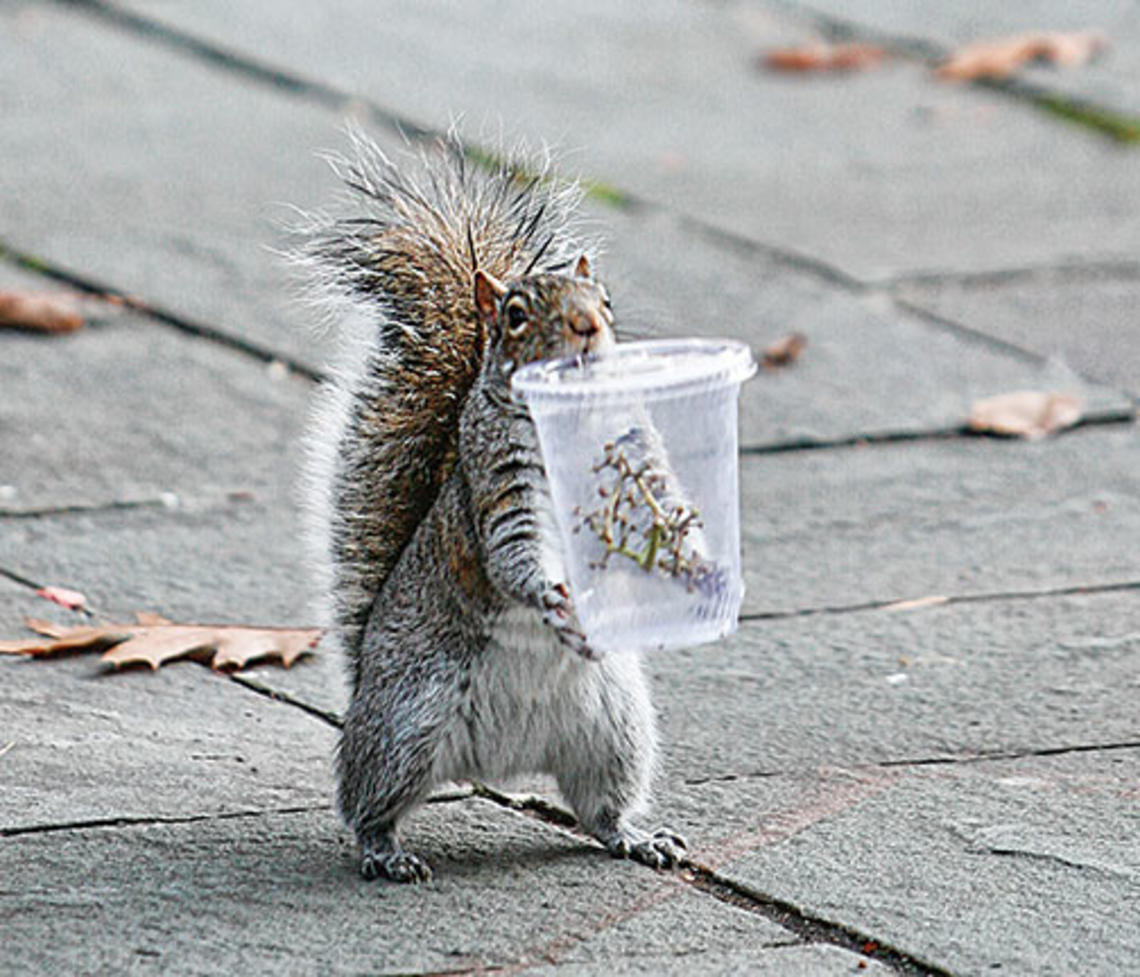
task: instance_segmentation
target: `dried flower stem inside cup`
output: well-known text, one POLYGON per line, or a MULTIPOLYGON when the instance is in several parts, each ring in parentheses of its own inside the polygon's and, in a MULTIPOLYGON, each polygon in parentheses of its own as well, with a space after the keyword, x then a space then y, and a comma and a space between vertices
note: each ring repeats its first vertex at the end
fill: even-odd
POLYGON ((699 510, 685 503, 671 503, 664 501, 672 494, 666 473, 645 462, 635 467, 621 448, 611 442, 604 445, 604 457, 590 468, 598 478, 598 495, 601 501, 596 509, 585 513, 579 505, 572 510, 579 520, 572 530, 577 533, 586 527, 597 536, 604 548, 603 557, 590 563, 591 569, 604 570, 613 556, 630 560, 647 573, 655 572, 682 581, 689 591, 705 588, 718 577, 716 567, 689 543, 694 531, 702 527, 699 510))

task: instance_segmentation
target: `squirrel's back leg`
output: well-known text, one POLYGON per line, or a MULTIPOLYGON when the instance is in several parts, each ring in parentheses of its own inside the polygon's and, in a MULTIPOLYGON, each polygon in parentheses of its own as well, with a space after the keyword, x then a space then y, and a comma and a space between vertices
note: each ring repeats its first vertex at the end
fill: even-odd
POLYGON ((345 821, 355 833, 361 852, 360 872, 366 879, 386 877, 396 881, 422 881, 431 878, 430 868, 424 860, 402 848, 397 833, 398 824, 402 817, 423 799, 431 789, 431 763, 426 751, 402 747, 392 734, 393 717, 370 715, 367 706, 358 694, 347 714, 337 755, 339 808, 345 821))
POLYGON ((425 799, 435 783, 434 772, 446 725, 453 710, 453 697, 447 693, 457 687, 460 679, 456 663, 441 656, 429 663, 419 662, 390 674, 364 671, 346 716, 337 755, 338 799, 341 814, 356 835, 361 851, 361 873, 366 878, 386 877, 395 881, 415 882, 429 880, 432 872, 426 861, 401 847, 397 831, 401 818, 425 799))
POLYGON ((649 833, 632 826, 629 819, 645 808, 655 764, 656 736, 654 717, 640 657, 634 654, 610 654, 598 661, 585 663, 585 677, 594 688, 584 689, 579 714, 568 718, 569 741, 560 744, 553 757, 552 769, 562 793, 575 812, 582 826, 597 838, 614 857, 633 859, 656 868, 673 867, 683 860, 687 846, 684 840, 668 828, 649 833))

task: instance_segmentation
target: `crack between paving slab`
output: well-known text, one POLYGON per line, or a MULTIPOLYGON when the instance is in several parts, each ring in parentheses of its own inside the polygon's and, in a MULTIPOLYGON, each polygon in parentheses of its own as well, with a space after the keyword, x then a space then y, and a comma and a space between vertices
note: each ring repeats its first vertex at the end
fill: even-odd
POLYGON ((105 0, 55 0, 62 6, 74 8, 103 19, 116 26, 226 70, 293 95, 306 96, 326 106, 343 109, 365 105, 375 121, 409 139, 421 139, 435 136, 436 132, 402 115, 331 85, 253 57, 247 53, 201 37, 105 0))
POLYGON ((793 771, 779 770, 759 770, 755 771, 735 772, 683 779, 682 783, 687 786, 702 786, 713 783, 726 783, 777 778, 793 775, 793 771))
MULTIPOLYGON (((1034 352, 1010 341, 991 335, 957 320, 933 311, 917 303, 888 293, 889 299, 897 309, 941 330, 966 341, 981 345, 995 352, 1041 366, 1047 365, 1051 357, 1034 352)), ((1128 410, 1112 409, 1087 415, 1078 426, 1102 422, 1099 417, 1103 413, 1112 424, 1124 416, 1134 419, 1137 400, 1131 392, 1116 388, 1111 380, 1069 367, 1073 375, 1083 381, 1113 390, 1132 405, 1128 410)))
POLYGON ((296 708, 336 729, 340 729, 344 726, 340 716, 333 712, 310 704, 285 692, 270 687, 237 672, 224 673, 226 678, 238 685, 270 700, 296 708))
POLYGON ((0 575, 23 587, 36 591, 42 589, 43 585, 39 584, 32 580, 16 572, 0 566, 0 575))
MULTIPOLYGON (((856 434, 835 438, 821 438, 807 437, 767 443, 741 445, 739 452, 741 456, 773 455, 890 445, 934 442, 950 440, 981 440, 1020 443, 1025 439, 983 431, 975 431, 964 424, 949 427, 915 430, 884 431, 856 434)), ((1110 408, 1089 412, 1075 424, 1052 436, 1066 436, 1082 430, 1107 426, 1133 424, 1137 419, 1137 405, 1125 407, 1110 408)), ((1120 392, 1121 396, 1133 400, 1127 393, 1120 392)))
POLYGON ((841 269, 822 260, 789 248, 761 241, 716 225, 699 218, 673 211, 665 205, 642 201, 641 205, 643 209, 660 213, 673 219, 680 230, 690 232, 721 248, 748 257, 760 255, 779 265, 805 273, 854 293, 862 293, 869 290, 869 285, 841 269))
POLYGON ((818 616, 852 614, 881 611, 901 613, 935 607, 1008 601, 1033 600, 1072 596, 1081 596, 1140 591, 1140 581, 1120 581, 1101 584, 1073 585, 1037 590, 984 592, 975 594, 939 595, 927 599, 921 598, 913 602, 905 600, 878 600, 846 605, 828 605, 783 611, 762 611, 741 613, 739 623, 786 620, 818 616))
POLYGON ((792 902, 775 897, 725 876, 706 866, 691 862, 686 866, 683 876, 692 888, 736 908, 760 915, 780 925, 799 936, 804 943, 834 945, 884 965, 897 973, 914 977, 956 977, 950 971, 910 954, 856 928, 815 915, 792 902))
POLYGON ((941 755, 937 756, 880 761, 873 766, 880 768, 916 767, 961 764, 972 764, 1015 760, 1038 757, 1050 757, 1071 754, 1108 752, 1140 749, 1140 739, 1135 740, 1107 743, 1071 744, 1022 750, 999 750, 957 755, 941 755))
POLYGON ((998 286, 1023 282, 1131 282, 1140 280, 1140 262, 1122 258, 1067 262, 977 271, 919 271, 900 273, 869 284, 873 287, 892 290, 911 285, 960 285, 968 288, 998 286))
MULTIPOLYGON (((131 310, 183 333, 228 347, 268 364, 281 363, 293 372, 311 380, 320 381, 327 379, 326 374, 293 357, 230 333, 223 329, 183 315, 128 293, 98 279, 69 270, 31 253, 22 250, 0 239, 0 258, 24 269, 62 283, 81 292, 105 297, 109 296, 131 310)), ((70 4, 73 0, 56 0, 70 4)))
POLYGON ((1074 861, 1057 855, 1025 849, 984 845, 972 845, 968 850, 975 853, 1003 857, 1010 857, 1048 863, 1084 872, 1092 873, 1112 879, 1121 879, 1132 882, 1136 878, 1133 873, 1087 862, 1074 861))
POLYGON ((39 508, 15 509, 0 507, 0 519, 8 520, 45 518, 55 516, 81 514, 98 514, 145 509, 166 509, 173 508, 162 499, 145 499, 132 501, 115 501, 99 503, 73 503, 39 508))
POLYGON ((99 502, 75 502, 37 507, 15 508, 0 506, 0 521, 33 520, 59 518, 74 516, 99 516, 124 512, 163 510, 173 515, 186 514, 198 516, 233 511, 257 501, 259 496, 254 490, 236 489, 224 493, 193 495, 183 495, 173 492, 164 492, 158 497, 134 499, 115 499, 99 502))
MULTIPOLYGON (((1045 758, 1075 754, 1140 750, 1140 739, 1105 743, 1070 744, 1021 750, 985 750, 967 753, 881 760, 873 763, 859 763, 834 769, 855 773, 882 770, 1010 762, 1030 758, 1045 758)), ((795 769, 771 769, 739 772, 731 772, 683 779, 682 783, 687 786, 699 787, 711 784, 730 783, 779 778, 793 778, 803 776, 804 771, 795 769)))
POLYGON ((332 810, 331 802, 318 805, 302 805, 212 814, 173 816, 121 816, 80 820, 47 824, 0 828, 0 837, 12 837, 68 831, 156 825, 178 825, 205 822, 257 818, 278 815, 287 815, 332 810))
MULTIPOLYGON (((0 837, 19 837, 29 835, 111 828, 147 826, 154 825, 178 825, 217 821, 237 820, 287 815, 334 811, 334 805, 330 802, 312 805, 297 805, 251 810, 224 812, 217 814, 205 814, 174 816, 118 816, 12 827, 0 827, 0 837)), ((474 790, 456 789, 434 793, 424 800, 424 804, 443 804, 456 802, 476 796, 474 790)))
POLYGON ((1012 342, 986 333, 909 301, 892 295, 891 300, 896 308, 971 343, 982 346, 993 351, 1036 365, 1048 363, 1048 357, 1032 351, 1012 342))
MULTIPOLYGON (((794 934, 798 939, 779 945, 830 944, 885 965, 896 973, 918 977, 955 977, 950 972, 896 948, 882 940, 853 928, 810 913, 795 904, 758 891, 721 874, 711 867, 687 858, 677 873, 659 873, 664 877, 683 884, 686 889, 702 893, 741 910, 762 916, 794 934)), ((511 811, 531 818, 600 848, 596 840, 581 831, 572 813, 542 798, 534 796, 515 797, 481 784, 474 784, 475 795, 511 811)), ((584 935, 573 938, 579 943, 672 897, 685 889, 657 890, 624 912, 604 917, 600 924, 584 935)), ((557 963, 556 955, 564 943, 576 935, 570 933, 550 943, 532 959, 504 969, 512 973, 521 972, 546 963, 557 963)))
POLYGON ((457 969, 421 971, 383 971, 384 977, 477 977, 477 975, 500 973, 505 969, 504 965, 481 964, 474 967, 468 967, 457 969))

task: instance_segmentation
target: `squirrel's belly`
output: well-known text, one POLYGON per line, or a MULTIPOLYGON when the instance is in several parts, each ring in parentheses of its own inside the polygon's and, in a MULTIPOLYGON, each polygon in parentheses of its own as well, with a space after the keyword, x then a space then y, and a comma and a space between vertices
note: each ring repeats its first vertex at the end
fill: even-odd
POLYGON ((507 610, 494 622, 487 647, 470 664, 458 716, 453 720, 437 757, 434 773, 436 782, 476 777, 490 779, 550 770, 552 754, 575 733, 575 715, 580 715, 583 700, 591 697, 590 689, 595 671, 589 663, 566 649, 534 609, 518 606, 507 610))

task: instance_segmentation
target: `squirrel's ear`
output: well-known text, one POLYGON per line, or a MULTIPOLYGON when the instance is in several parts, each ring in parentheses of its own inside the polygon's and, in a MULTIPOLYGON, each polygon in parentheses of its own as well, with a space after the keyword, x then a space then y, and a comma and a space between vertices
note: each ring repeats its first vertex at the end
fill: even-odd
POLYGON ((591 276, 590 262, 584 252, 579 258, 575 267, 575 276, 582 278, 589 279, 591 276))
POLYGON ((481 269, 475 271, 473 280, 475 305, 480 318, 486 320, 492 320, 497 316, 498 308, 498 302, 506 291, 505 286, 492 276, 481 269))

